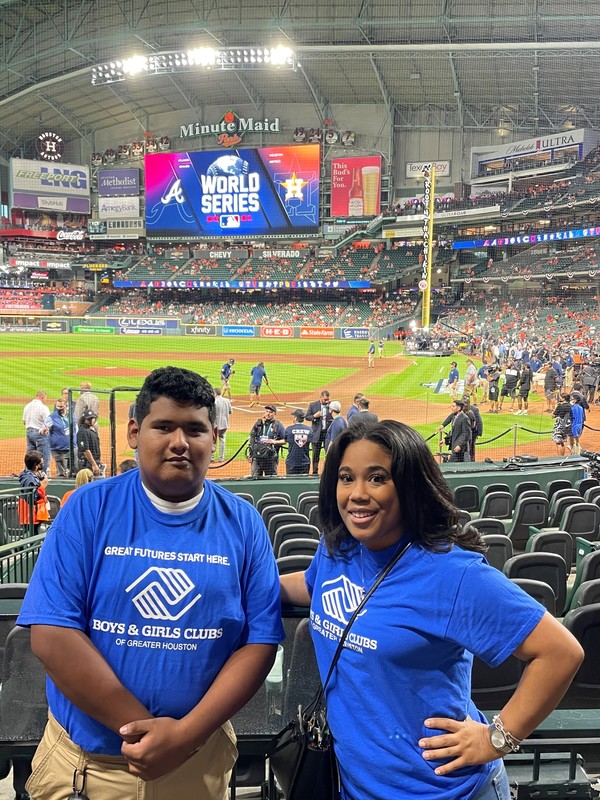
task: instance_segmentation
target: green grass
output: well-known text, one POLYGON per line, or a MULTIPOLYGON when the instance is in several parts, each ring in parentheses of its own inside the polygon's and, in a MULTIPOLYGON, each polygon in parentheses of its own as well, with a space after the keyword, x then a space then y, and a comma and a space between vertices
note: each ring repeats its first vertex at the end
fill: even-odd
MULTIPOLYGON (((356 367, 347 365, 346 359, 360 357, 361 368, 366 366, 366 341, 320 341, 222 338, 183 336, 137 337, 78 334, 0 334, 0 393, 10 402, 0 403, 0 439, 23 436, 22 408, 40 388, 47 392, 49 406, 64 387, 78 388, 81 381, 88 377, 104 403, 108 395, 101 394, 119 386, 140 387, 146 373, 167 363, 195 370, 218 386, 221 365, 228 356, 236 359, 236 372, 231 381, 234 396, 245 397, 248 391, 251 367, 257 363, 257 354, 263 355, 272 391, 265 385, 261 397, 274 400, 280 395, 308 394, 356 372, 356 367), (307 356, 307 366, 279 360, 286 354, 307 356), (336 358, 336 366, 320 366, 321 357, 336 358), (278 361, 269 363, 268 353, 278 356, 278 361), (102 353, 101 358, 89 354, 102 353), (130 370, 130 375, 120 373, 130 370)), ((465 374, 466 360, 464 356, 437 358, 418 358, 400 373, 391 357, 401 352, 401 346, 395 342, 386 342, 385 374, 368 387, 368 394, 424 403, 422 421, 414 427, 427 439, 450 412, 450 397, 446 394, 435 395, 433 389, 420 384, 434 384, 448 375, 451 361, 456 359, 461 377, 465 374)), ((536 413, 526 417, 507 414, 489 415, 484 404, 481 409, 484 422, 483 442, 509 430, 494 446, 512 445, 514 424, 540 433, 518 432, 519 444, 538 441, 541 433, 550 436, 551 420, 536 413)), ((229 432, 226 452, 230 455, 244 442, 246 434, 229 432)), ((538 412, 543 401, 541 396, 531 395, 530 410, 538 412)), ((133 400, 133 393, 122 392, 118 399, 133 400)), ((381 372, 382 363, 377 360, 374 376, 381 372)), ((430 442, 437 452, 437 434, 430 442)))

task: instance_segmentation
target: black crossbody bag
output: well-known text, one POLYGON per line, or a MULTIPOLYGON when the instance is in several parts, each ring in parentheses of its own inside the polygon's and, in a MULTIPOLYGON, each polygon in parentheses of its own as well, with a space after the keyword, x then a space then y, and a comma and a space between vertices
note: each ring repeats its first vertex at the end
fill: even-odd
POLYGON ((350 629, 367 602, 384 579, 412 544, 408 542, 388 563, 353 613, 342 633, 325 681, 311 702, 305 707, 299 706, 296 715, 274 739, 270 759, 270 766, 287 800, 336 800, 340 795, 340 783, 331 734, 326 720, 325 691, 342 651, 350 629))

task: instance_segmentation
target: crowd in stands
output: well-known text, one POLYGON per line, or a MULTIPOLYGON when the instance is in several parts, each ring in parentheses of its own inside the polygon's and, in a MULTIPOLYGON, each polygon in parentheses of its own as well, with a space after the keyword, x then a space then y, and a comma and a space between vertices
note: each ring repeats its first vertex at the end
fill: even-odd
POLYGON ((453 272, 453 278, 460 280, 482 279, 484 280, 496 278, 512 280, 537 276, 568 275, 595 272, 600 262, 600 243, 590 240, 584 244, 577 246, 571 246, 567 249, 552 253, 540 253, 540 246, 536 245, 505 260, 494 262, 490 259, 486 262, 459 265, 453 272))
POLYGON ((104 315, 149 316, 177 316, 189 323, 214 324, 289 325, 344 326, 357 325, 371 327, 382 327, 396 322, 412 314, 419 299, 419 294, 413 291, 398 292, 368 300, 359 300, 340 295, 334 299, 318 301, 308 297, 300 299, 293 295, 278 295, 277 300, 266 297, 247 299, 234 299, 208 300, 200 291, 154 290, 150 296, 143 290, 131 290, 126 294, 106 293, 106 300, 98 312, 104 315))
POLYGON ((439 318, 440 328, 446 328, 450 337, 458 333, 468 337, 506 337, 510 340, 545 342, 550 348, 571 347, 595 347, 600 326, 600 297, 596 293, 597 289, 593 287, 586 292, 557 294, 506 290, 489 287, 485 289, 467 289, 460 300, 460 305, 439 318))

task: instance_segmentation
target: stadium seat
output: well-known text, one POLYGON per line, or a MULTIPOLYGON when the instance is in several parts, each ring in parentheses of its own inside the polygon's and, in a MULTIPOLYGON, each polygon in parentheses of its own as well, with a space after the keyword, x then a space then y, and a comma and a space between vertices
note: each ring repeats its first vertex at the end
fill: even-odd
MULTIPOLYGON (((488 548, 485 554, 485 557, 490 565, 502 571, 503 567, 507 560, 513 556, 513 551, 512 542, 509 537, 504 534, 496 533, 483 534, 483 538, 488 548)), ((496 519, 491 522, 498 522, 496 519)))
POLYGON ((600 522, 600 510, 596 504, 581 502, 568 506, 561 518, 560 523, 562 529, 568 532, 572 535, 574 540, 577 537, 593 541, 597 540, 600 522))
POLYGON ((318 548, 319 544, 318 540, 311 538, 288 538, 282 541, 276 553, 277 558, 282 558, 297 554, 314 556, 318 548))
POLYGON ((511 580, 529 595, 539 602, 552 616, 556 616, 556 599, 552 587, 548 584, 542 581, 524 578, 512 578, 511 580))
POLYGON ((561 529, 562 527, 562 521, 565 515, 567 508, 582 502, 581 498, 576 496, 567 496, 556 499, 556 495, 555 495, 550 505, 547 527, 561 529))
POLYGON ((505 483, 491 483, 493 484, 488 484, 483 487, 483 496, 484 496, 492 492, 500 491, 503 492, 510 492, 510 486, 505 483))
POLYGON ((477 707, 483 710, 498 709, 502 707, 514 693, 522 674, 523 668, 523 662, 512 655, 497 667, 491 667, 477 657, 473 658, 471 677, 471 696, 477 707))
POLYGON ((255 504, 258 511, 262 514, 263 510, 268 506, 275 505, 282 505, 291 506, 290 501, 284 497, 277 495, 265 494, 258 499, 255 504))
POLYGON ((252 505, 254 505, 254 499, 253 495, 249 493, 239 492, 235 492, 236 496, 240 497, 248 502, 252 505))
POLYGON ((318 504, 317 506, 313 506, 310 510, 308 515, 308 519, 309 523, 315 526, 321 531, 322 526, 318 504))
MULTIPOLYGON (((493 535, 505 535, 505 531, 504 526, 501 521, 495 518, 488 518, 480 517, 472 523, 479 531, 482 536, 493 535)), ((511 544, 511 550, 512 548, 512 542, 511 544)))
POLYGON ((600 488, 600 483, 597 478, 590 477, 586 477, 579 480, 575 482, 575 488, 578 490, 582 497, 584 497, 587 490, 595 487, 600 488))
POLYGON ((545 525, 547 521, 548 509, 548 500, 544 498, 521 498, 517 502, 511 519, 503 521, 506 533, 512 540, 514 550, 518 552, 525 550, 527 540, 530 534, 529 527, 534 526, 541 527, 545 525))
POLYGON ((314 526, 307 523, 290 523, 292 524, 279 526, 272 541, 275 555, 279 558, 279 550, 282 543, 288 539, 294 539, 301 538, 312 539, 318 543, 320 538, 319 530, 314 526))
POLYGON ((568 590, 565 608, 570 611, 573 607, 573 600, 578 588, 582 583, 600 578, 600 550, 589 553, 577 564, 574 580, 568 590))
POLYGON ((528 489, 520 493, 519 498, 515 498, 515 505, 517 499, 524 498, 535 497, 540 498, 547 499, 546 493, 542 490, 528 489))
POLYGON ((527 541, 526 548, 526 552, 553 552, 563 557, 569 570, 573 562, 573 554, 574 550, 573 537, 568 532, 558 530, 556 531, 549 531, 532 534, 527 541))
POLYGON ((273 498, 277 497, 284 501, 288 504, 291 504, 291 495, 287 492, 276 490, 278 491, 270 491, 263 493, 262 497, 273 498))
POLYGON ((546 489, 547 497, 550 502, 555 492, 561 489, 569 488, 573 488, 571 480, 566 479, 556 479, 549 482, 546 489))
POLYGON ((593 502, 600 497, 600 485, 596 485, 588 488, 583 495, 584 502, 593 502))
POLYGON ((305 514, 308 518, 309 511, 313 506, 318 504, 318 499, 319 497, 318 492, 308 491, 299 494, 296 504, 297 512, 305 514))
POLYGON ((466 511, 475 512, 479 510, 480 503, 479 490, 476 485, 471 485, 465 484, 456 487, 454 491, 454 501, 457 507, 466 511))
POLYGON ((561 706, 582 708, 589 707, 597 708, 600 698, 600 670, 598 666, 600 662, 600 603, 578 607, 569 611, 563 621, 564 626, 569 630, 582 646, 585 655, 584 660, 574 678, 568 691, 564 702, 561 706))
POLYGON ((286 673, 287 678, 284 689, 283 711, 282 720, 292 719, 300 705, 305 706, 313 699, 321 684, 308 619, 304 618, 298 622, 293 638, 289 667, 286 673))
MULTIPOLYGON (((482 500, 480 510, 478 515, 485 518, 502 519, 510 519, 513 506, 513 500, 510 492, 498 491, 493 491, 485 494, 482 500)), ((472 518, 477 519, 472 513, 472 518)))
POLYGON ((517 484, 514 490, 513 495, 514 501, 515 503, 524 491, 535 490, 540 490, 540 484, 536 481, 530 480, 526 480, 528 481, 523 481, 517 484))
POLYGON ((310 565, 313 555, 307 554, 297 554, 275 559, 276 560, 278 571, 280 575, 306 570, 310 565))
POLYGON ((54 520, 60 509, 61 498, 53 495, 47 495, 47 500, 50 506, 49 513, 50 521, 54 520))
POLYGON ((600 603, 600 578, 586 581, 580 584, 576 590, 571 601, 570 609, 574 609, 582 606, 596 603, 600 603))
POLYGON ((534 552, 515 555, 506 562, 503 569, 504 574, 510 578, 525 578, 546 582, 553 590, 556 602, 556 614, 561 615, 565 607, 567 588, 567 565, 562 557, 554 553, 545 553, 534 552))
POLYGON ((294 512, 286 511, 281 513, 270 515, 267 527, 270 541, 273 542, 278 527, 284 526, 295 523, 303 524, 308 524, 308 520, 306 516, 295 511, 294 512))
POLYGON ((295 507, 288 504, 275 504, 265 506, 261 512, 264 523, 268 531, 270 519, 274 516, 285 513, 290 513, 297 514, 295 507))

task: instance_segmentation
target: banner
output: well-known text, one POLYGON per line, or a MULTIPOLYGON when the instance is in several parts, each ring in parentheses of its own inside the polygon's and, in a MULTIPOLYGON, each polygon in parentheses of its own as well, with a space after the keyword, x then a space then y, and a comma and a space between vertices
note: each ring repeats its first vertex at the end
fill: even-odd
POLYGON ((409 179, 413 178, 423 180, 423 171, 430 170, 433 165, 435 168, 436 181, 439 177, 448 177, 450 174, 450 161, 429 161, 425 162, 406 162, 406 178, 409 179))
POLYGON ((217 327, 214 325, 188 324, 184 324, 184 333, 189 335, 204 336, 216 336, 217 332, 217 327))
POLYGON ((320 150, 319 144, 298 146, 264 147, 256 149, 238 149, 232 152, 206 151, 155 154, 145 158, 146 230, 149 237, 178 241, 212 237, 298 236, 317 235, 319 222, 320 150))
POLYGON ((294 338, 294 331, 293 327, 285 326, 263 326, 260 330, 260 336, 267 338, 294 338))
POLYGON ((372 287, 370 281, 325 280, 257 280, 253 279, 244 281, 184 279, 186 280, 114 280, 113 284, 115 288, 212 288, 245 290, 302 289, 368 289, 372 287))
POLYGON ((335 158, 331 159, 331 217, 369 217, 378 215, 380 211, 381 183, 381 170, 382 158, 378 156, 335 158))
POLYGON ((146 327, 120 327, 119 332, 121 334, 146 335, 162 335, 164 330, 160 328, 146 327))
POLYGON ((90 174, 88 166, 75 164, 48 164, 38 161, 16 158, 9 161, 9 177, 11 190, 10 203, 13 208, 34 209, 46 209, 62 212, 90 214, 90 174))
POLYGON ((120 327, 125 328, 145 327, 177 329, 178 325, 178 320, 173 318, 131 317, 133 318, 121 317, 123 318, 106 319, 106 325, 112 327, 116 328, 120 327))
POLYGON ((255 337, 255 331, 254 326, 248 325, 222 325, 222 335, 229 337, 255 337))
POLYGON ((300 328, 300 338, 307 339, 334 339, 334 328, 326 327, 308 327, 304 326, 300 328))
POLYGON ((341 339, 352 340, 369 340, 369 328, 341 328, 341 339))
POLYGON ((140 186, 139 169, 136 168, 130 169, 100 169, 97 174, 97 189, 99 197, 113 197, 138 196, 140 191, 140 186))
POLYGON ((68 326, 66 320, 48 320, 42 319, 40 322, 42 332, 61 333, 68 332, 68 326))
POLYGON ((115 328, 111 327, 101 326, 74 326, 73 331, 76 333, 101 334, 111 334, 115 333, 115 328))
POLYGON ((139 217, 140 213, 140 199, 138 195, 135 197, 114 197, 98 198, 98 215, 100 219, 118 218, 125 217, 139 217))

